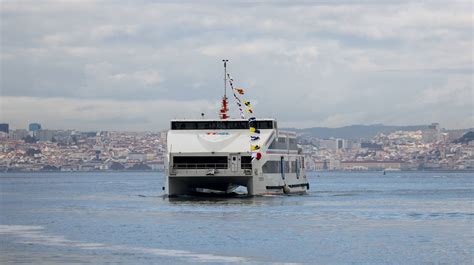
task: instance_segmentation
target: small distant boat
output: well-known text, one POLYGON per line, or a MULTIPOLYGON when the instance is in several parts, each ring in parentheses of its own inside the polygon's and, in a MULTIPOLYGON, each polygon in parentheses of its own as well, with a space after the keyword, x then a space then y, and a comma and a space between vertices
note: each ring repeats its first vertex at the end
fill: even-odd
MULTIPOLYGON (((304 158, 296 142, 296 133, 279 130, 276 119, 248 117, 230 118, 227 113, 228 107, 226 92, 224 92, 222 107, 220 111, 220 119, 176 119, 171 121, 170 128, 167 134, 167 151, 165 165, 166 175, 165 194, 169 196, 191 195, 208 191, 215 193, 231 194, 237 187, 245 186, 249 195, 304 194, 310 187, 305 173, 304 158)), ((229 83, 242 115, 242 102, 248 107, 248 101, 241 100, 234 91, 243 94, 243 89, 238 90, 233 87, 233 80, 227 72, 226 64, 228 60, 224 60, 225 84, 229 83)), ((250 108, 249 113, 254 113, 250 108)))

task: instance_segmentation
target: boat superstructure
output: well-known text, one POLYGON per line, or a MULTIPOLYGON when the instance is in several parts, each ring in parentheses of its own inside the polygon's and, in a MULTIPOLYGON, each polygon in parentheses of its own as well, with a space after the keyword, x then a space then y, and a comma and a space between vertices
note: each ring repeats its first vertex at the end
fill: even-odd
POLYGON ((279 130, 275 119, 256 119, 250 102, 241 97, 245 95, 244 88, 234 88, 234 80, 227 71, 228 60, 224 60, 224 94, 219 115, 220 119, 197 119, 193 120, 183 119, 172 120, 167 135, 167 153, 165 157, 166 182, 165 187, 165 193, 170 196, 186 195, 212 191, 222 193, 230 193, 238 186, 245 186, 249 195, 305 193, 309 188, 304 169, 304 159, 296 143, 296 134, 291 132, 284 132, 279 130), (228 113, 227 82, 240 112, 240 119, 231 119, 228 113), (245 118, 247 112, 251 117, 245 118))
POLYGON ((241 119, 215 120, 210 119, 200 120, 172 120, 170 129, 167 136, 166 173, 166 180, 165 193, 170 196, 195 194, 193 193, 209 190, 227 192, 238 186, 246 186, 249 195, 304 193, 309 187, 304 168, 304 158, 297 146, 295 133, 279 131, 276 119, 256 119, 256 127, 260 132, 258 140, 251 143, 260 146, 259 157, 253 156, 249 146, 250 133, 248 120, 241 119))

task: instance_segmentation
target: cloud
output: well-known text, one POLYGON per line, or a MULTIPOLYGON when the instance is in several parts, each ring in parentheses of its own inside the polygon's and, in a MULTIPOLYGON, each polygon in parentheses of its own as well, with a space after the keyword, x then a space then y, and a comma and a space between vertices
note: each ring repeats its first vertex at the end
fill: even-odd
POLYGON ((20 105, 2 104, 0 119, 13 124, 25 124, 34 117, 57 127, 102 126, 100 122, 85 121, 61 102, 68 102, 79 108, 95 107, 87 114, 100 116, 112 129, 121 127, 117 117, 123 117, 135 129, 161 129, 167 127, 169 117, 198 112, 202 109, 211 112, 210 106, 217 108, 222 89, 222 58, 230 58, 229 70, 239 86, 247 88, 249 98, 253 101, 258 115, 278 117, 281 124, 300 126, 340 126, 356 123, 420 124, 436 121, 447 127, 473 126, 473 34, 472 2, 466 1, 431 1, 427 2, 399 1, 211 1, 144 1, 104 1, 3 1, 0 12, 1 22, 0 81, 2 102, 15 102, 20 105), (18 106, 31 110, 31 103, 49 114, 46 102, 64 106, 77 122, 68 124, 66 115, 57 118, 30 112, 23 115, 18 106), (120 110, 118 115, 102 107, 98 102, 120 110), (133 115, 121 111, 121 104, 128 106, 133 115))
POLYGON ((122 131, 159 130, 169 128, 169 119, 182 118, 200 118, 203 112, 208 117, 217 118, 218 102, 201 100, 191 101, 158 100, 138 101, 94 100, 63 98, 12 97, 2 97, 1 106, 2 120, 8 120, 17 128, 26 128, 30 122, 40 122, 44 128, 64 129, 69 128, 83 130, 117 130, 122 131))
POLYGON ((294 64, 310 66, 312 65, 319 55, 319 51, 317 45, 308 45, 302 46, 297 43, 292 43, 287 41, 267 39, 269 40, 260 40, 252 42, 242 43, 229 43, 218 45, 204 46, 198 49, 203 55, 221 58, 245 56, 272 57, 277 58, 283 62, 294 64))
POLYGON ((111 38, 119 36, 128 36, 126 35, 132 36, 137 33, 137 28, 138 27, 129 25, 125 26, 107 25, 103 25, 96 27, 91 30, 91 36, 95 39, 104 39, 111 38))

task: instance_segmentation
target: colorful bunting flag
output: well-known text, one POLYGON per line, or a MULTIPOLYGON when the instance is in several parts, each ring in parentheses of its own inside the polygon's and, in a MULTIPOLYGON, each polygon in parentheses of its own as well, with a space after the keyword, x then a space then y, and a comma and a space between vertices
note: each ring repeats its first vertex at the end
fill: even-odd
POLYGON ((242 95, 243 93, 243 89, 239 89, 235 89, 233 85, 233 83, 234 79, 231 77, 229 73, 227 73, 228 80, 235 99, 239 109, 241 118, 245 118, 245 116, 242 107, 240 98, 236 95, 236 90, 239 94, 240 92, 240 90, 242 90, 242 95))
POLYGON ((259 152, 252 152, 251 155, 252 158, 257 158, 255 159, 260 160, 262 156, 263 155, 259 152))
POLYGON ((255 151, 260 149, 260 146, 258 145, 251 145, 251 151, 255 151))
POLYGON ((242 88, 235 88, 235 90, 239 93, 237 94, 244 95, 244 89, 242 88))
MULTIPOLYGON (((244 99, 240 99, 239 95, 244 95, 246 91, 242 88, 234 88, 234 83, 233 85, 234 79, 227 72, 228 81, 233 93, 234 98, 239 109, 241 118, 245 119, 242 103, 245 105, 245 111, 249 113, 254 113, 250 102, 244 99)), ((249 125, 250 133, 254 134, 250 136, 250 141, 259 141, 260 139, 259 135, 260 131, 257 127, 256 118, 252 116, 249 120, 249 125)), ((260 160, 263 155, 259 152, 253 152, 258 150, 261 148, 260 145, 255 145, 251 144, 250 148, 252 152, 251 155, 253 156, 251 157, 260 160)), ((226 101, 225 104, 222 109, 226 109, 226 101)))

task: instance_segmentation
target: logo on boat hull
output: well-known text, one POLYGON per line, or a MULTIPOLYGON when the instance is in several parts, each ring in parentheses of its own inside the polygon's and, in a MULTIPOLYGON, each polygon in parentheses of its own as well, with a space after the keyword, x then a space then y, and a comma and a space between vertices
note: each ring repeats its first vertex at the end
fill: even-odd
POLYGON ((227 132, 207 132, 206 135, 229 135, 229 133, 227 132))
POLYGON ((206 143, 219 143, 221 144, 225 143, 229 141, 232 141, 239 135, 235 134, 231 134, 228 132, 205 132, 203 133, 198 135, 198 138, 206 143))

